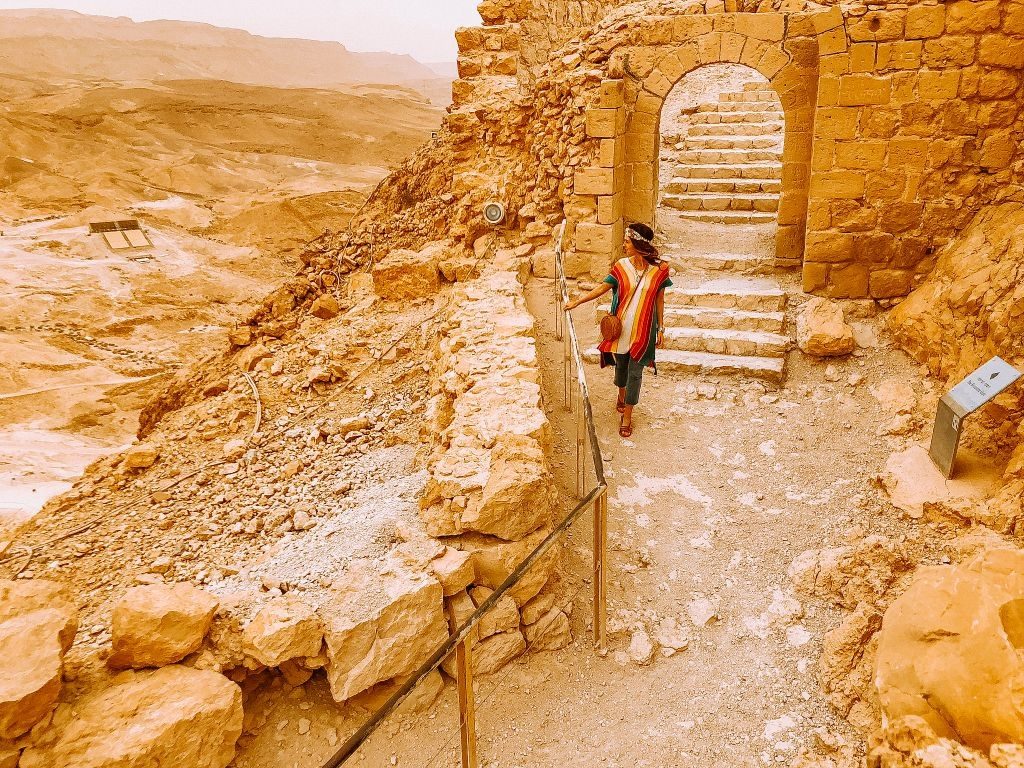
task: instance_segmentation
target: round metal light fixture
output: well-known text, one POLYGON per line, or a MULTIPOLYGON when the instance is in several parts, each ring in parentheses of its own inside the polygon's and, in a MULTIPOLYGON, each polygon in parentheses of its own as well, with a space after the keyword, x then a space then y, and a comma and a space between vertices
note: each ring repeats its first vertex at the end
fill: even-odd
POLYGON ((486 222, 493 226, 499 225, 505 221, 506 215, 505 207, 502 203, 493 201, 485 204, 483 211, 483 215, 486 222))

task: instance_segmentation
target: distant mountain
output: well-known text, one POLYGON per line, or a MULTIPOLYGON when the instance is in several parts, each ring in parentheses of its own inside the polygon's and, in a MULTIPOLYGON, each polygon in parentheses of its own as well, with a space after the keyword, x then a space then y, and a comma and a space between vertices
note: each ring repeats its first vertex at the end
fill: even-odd
POLYGON ((341 43, 255 36, 245 31, 191 22, 169 21, 134 22, 130 18, 93 16, 67 11, 29 9, 0 12, 0 73, 18 76, 126 82, 144 80, 210 79, 282 87, 327 87, 359 83, 418 84, 445 77, 407 55, 350 52, 341 43))
POLYGON ((454 80, 458 78, 458 67, 457 62, 429 62, 424 64, 439 76, 446 79, 454 80))

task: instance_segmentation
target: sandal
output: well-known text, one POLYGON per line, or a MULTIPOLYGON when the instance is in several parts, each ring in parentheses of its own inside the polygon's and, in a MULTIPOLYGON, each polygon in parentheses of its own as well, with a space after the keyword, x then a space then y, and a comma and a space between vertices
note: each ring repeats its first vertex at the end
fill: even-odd
POLYGON ((616 409, 620 414, 624 412, 626 406, 624 400, 618 400, 616 404, 616 409))
POLYGON ((633 432, 633 428, 631 424, 627 425, 624 424, 620 424, 619 433, 620 437, 627 439, 631 437, 633 432))

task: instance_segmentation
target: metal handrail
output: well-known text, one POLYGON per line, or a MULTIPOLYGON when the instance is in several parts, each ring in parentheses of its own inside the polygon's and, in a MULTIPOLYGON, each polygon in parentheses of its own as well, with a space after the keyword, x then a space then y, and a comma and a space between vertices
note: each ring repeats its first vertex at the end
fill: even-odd
MULTIPOLYGON (((571 353, 570 362, 575 364, 582 414, 591 448, 597 483, 545 538, 474 612, 369 719, 366 723, 350 736, 323 768, 338 768, 363 745, 389 715, 393 713, 418 685, 432 673, 464 642, 467 646, 470 633, 484 617, 568 531, 592 505, 595 511, 594 572, 595 598, 594 634, 596 647, 603 652, 606 638, 606 572, 604 566, 607 541, 607 489, 602 458, 598 442, 580 348, 571 316, 564 308, 569 299, 562 258, 562 249, 566 225, 563 221, 558 233, 555 252, 559 281, 558 309, 556 327, 567 330, 565 337, 571 353)), ((468 727, 475 735, 474 718, 463 716, 461 722, 464 733, 468 727)), ((467 761, 465 751, 463 757, 464 765, 476 764, 467 761)))

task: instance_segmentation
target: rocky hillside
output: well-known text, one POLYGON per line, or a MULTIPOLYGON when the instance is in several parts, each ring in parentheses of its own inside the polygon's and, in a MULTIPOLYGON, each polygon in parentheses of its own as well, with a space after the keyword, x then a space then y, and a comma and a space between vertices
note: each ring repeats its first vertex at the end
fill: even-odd
POLYGON ((157 21, 137 23, 125 17, 114 18, 51 10, 0 10, 0 71, 14 75, 120 81, 186 79, 209 79, 285 87, 328 87, 357 83, 418 84, 440 79, 436 72, 408 56, 385 53, 351 53, 341 43, 259 37, 244 31, 179 21, 157 21))
MULTIPOLYGON (((129 439, 136 431, 138 409, 162 376, 225 340, 225 329, 279 282, 294 273, 299 247, 329 229, 342 230, 380 178, 428 138, 441 120, 440 111, 417 92, 401 86, 346 86, 338 89, 269 87, 212 80, 186 80, 96 84, 50 78, 51 59, 26 52, 17 64, 32 77, 0 75, 5 98, 0 121, 0 285, 8 300, 0 311, 0 477, 0 516, 32 514, 90 462, 129 439), (114 252, 88 230, 89 222, 140 219, 151 248, 114 252)), ((3 35, 13 33, 1 20, 3 35)))

